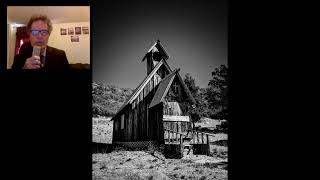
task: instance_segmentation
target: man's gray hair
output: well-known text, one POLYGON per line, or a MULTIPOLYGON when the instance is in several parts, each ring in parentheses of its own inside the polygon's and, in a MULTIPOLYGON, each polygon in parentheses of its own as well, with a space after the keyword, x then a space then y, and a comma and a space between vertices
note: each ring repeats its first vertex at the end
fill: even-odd
POLYGON ((40 20, 47 24, 48 28, 49 34, 51 34, 53 27, 52 29, 52 24, 50 19, 45 15, 41 14, 34 14, 36 15, 32 15, 27 25, 26 29, 28 33, 31 32, 31 26, 33 22, 40 20))

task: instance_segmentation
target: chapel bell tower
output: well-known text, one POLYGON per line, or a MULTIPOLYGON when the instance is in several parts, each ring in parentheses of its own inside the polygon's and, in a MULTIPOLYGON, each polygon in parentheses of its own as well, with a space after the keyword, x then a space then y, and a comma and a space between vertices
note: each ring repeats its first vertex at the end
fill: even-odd
POLYGON ((160 43, 160 40, 156 40, 158 41, 152 46, 144 57, 142 61, 145 61, 143 60, 147 59, 147 75, 151 74, 150 73, 157 64, 159 62, 163 59, 163 60, 167 60, 169 57, 160 43))

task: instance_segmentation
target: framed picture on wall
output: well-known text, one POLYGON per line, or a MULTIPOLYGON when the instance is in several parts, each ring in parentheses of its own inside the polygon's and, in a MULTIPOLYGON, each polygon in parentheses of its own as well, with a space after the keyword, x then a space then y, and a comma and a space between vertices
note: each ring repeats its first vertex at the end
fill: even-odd
POLYGON ((79 42, 79 36, 71 36, 71 42, 79 42))
POLYGON ((88 26, 84 26, 83 28, 82 26, 82 30, 83 34, 89 34, 89 30, 88 26))
POLYGON ((72 27, 68 28, 68 35, 74 35, 74 29, 75 28, 72 27))
POLYGON ((80 35, 81 33, 81 27, 75 27, 75 33, 76 35, 80 35))
POLYGON ((67 33, 66 29, 64 28, 60 28, 60 31, 61 35, 66 35, 67 33))

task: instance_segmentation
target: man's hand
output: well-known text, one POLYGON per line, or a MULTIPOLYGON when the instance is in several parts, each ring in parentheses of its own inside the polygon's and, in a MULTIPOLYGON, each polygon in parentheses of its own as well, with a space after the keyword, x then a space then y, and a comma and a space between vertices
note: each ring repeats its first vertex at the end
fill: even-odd
POLYGON ((26 59, 25 63, 23 67, 23 69, 39 69, 41 66, 40 57, 38 56, 34 56, 32 57, 31 57, 27 59, 26 59))

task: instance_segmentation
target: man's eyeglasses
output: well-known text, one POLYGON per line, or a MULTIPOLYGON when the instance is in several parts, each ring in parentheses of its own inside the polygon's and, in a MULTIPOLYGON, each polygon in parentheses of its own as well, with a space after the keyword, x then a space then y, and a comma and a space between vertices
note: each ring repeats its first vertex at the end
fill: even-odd
POLYGON ((43 36, 45 36, 49 34, 49 31, 47 30, 31 30, 31 34, 34 36, 36 36, 40 34, 43 36))

